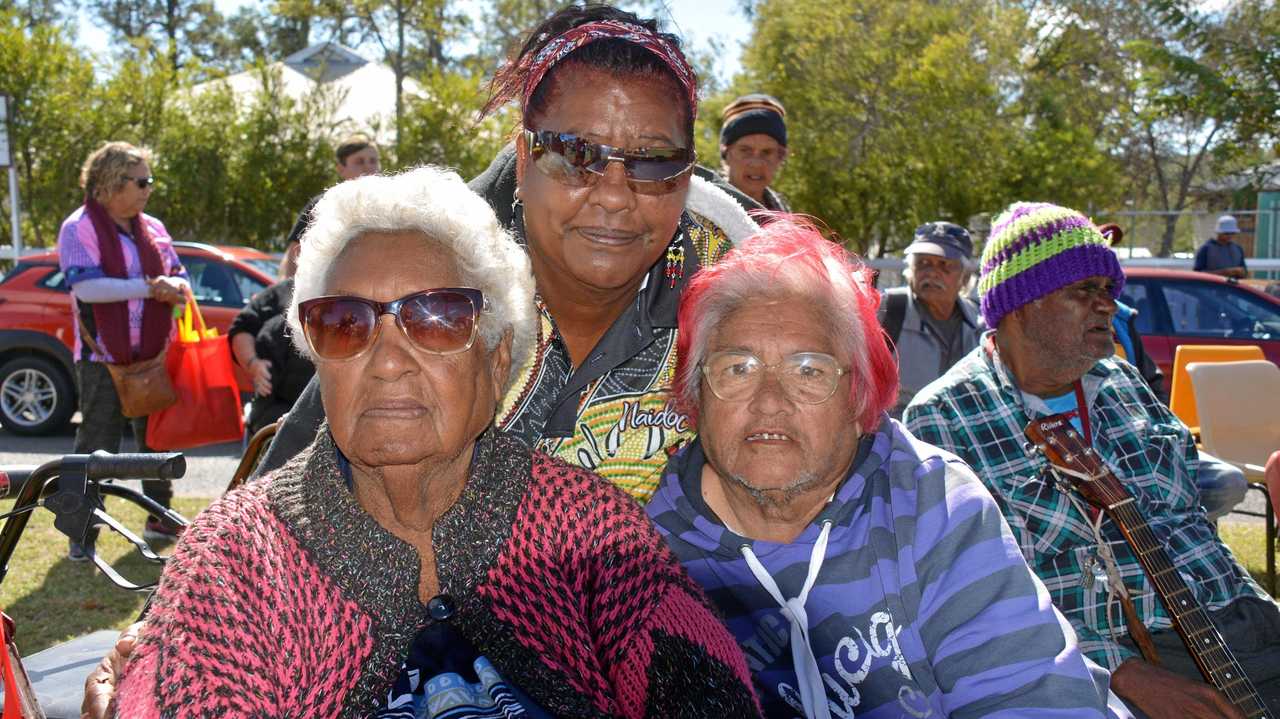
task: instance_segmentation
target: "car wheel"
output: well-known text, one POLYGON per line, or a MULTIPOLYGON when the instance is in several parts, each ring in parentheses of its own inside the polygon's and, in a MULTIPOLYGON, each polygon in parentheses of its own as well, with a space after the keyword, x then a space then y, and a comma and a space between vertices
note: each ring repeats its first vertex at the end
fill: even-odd
POLYGON ((19 435, 41 435, 50 433, 65 426, 75 411, 75 393, 72 381, 64 369, 54 361, 41 356, 20 356, 0 365, 0 422, 9 432, 19 435))

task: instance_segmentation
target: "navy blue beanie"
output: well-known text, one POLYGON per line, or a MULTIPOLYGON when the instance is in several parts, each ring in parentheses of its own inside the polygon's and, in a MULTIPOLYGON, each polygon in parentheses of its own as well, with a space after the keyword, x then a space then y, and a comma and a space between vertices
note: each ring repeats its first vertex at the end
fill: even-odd
POLYGON ((778 100, 766 94, 756 93, 739 97, 726 107, 723 114, 724 120, 721 131, 720 140, 721 145, 727 147, 746 135, 763 134, 770 136, 783 146, 787 147, 787 132, 785 122, 785 110, 778 100))

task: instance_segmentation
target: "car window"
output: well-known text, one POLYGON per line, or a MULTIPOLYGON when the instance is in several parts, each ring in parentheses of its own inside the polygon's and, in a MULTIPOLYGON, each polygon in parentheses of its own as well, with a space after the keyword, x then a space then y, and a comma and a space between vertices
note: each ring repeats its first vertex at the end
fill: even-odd
POLYGON ((1139 312, 1136 321, 1136 328, 1139 333, 1145 335, 1151 335, 1156 334, 1156 326, 1155 305, 1151 297, 1149 289, 1145 283, 1132 281, 1127 281, 1119 300, 1139 312))
POLYGON ((22 263, 18 263, 7 273, 0 280, 0 285, 8 283, 33 267, 33 265, 22 263))
POLYGON ((277 278, 279 270, 279 261, 267 258, 255 257, 241 260, 272 278, 277 278))
POLYGON ((1272 305, 1235 286, 1215 283, 1178 282, 1166 284, 1163 289, 1165 300, 1169 310, 1175 334, 1208 337, 1253 340, 1280 338, 1280 312, 1272 305))
POLYGON ((241 293, 231 270, 221 263, 200 257, 185 257, 183 263, 189 276, 193 294, 200 304, 238 308, 244 306, 246 299, 241 293))
POLYGON ((237 268, 231 268, 231 271, 244 304, 247 304, 252 298, 256 294, 268 286, 250 275, 237 268))
POLYGON ((47 275, 37 282, 38 286, 57 291, 64 292, 68 291, 65 274, 60 268, 54 268, 52 272, 48 273, 47 275))

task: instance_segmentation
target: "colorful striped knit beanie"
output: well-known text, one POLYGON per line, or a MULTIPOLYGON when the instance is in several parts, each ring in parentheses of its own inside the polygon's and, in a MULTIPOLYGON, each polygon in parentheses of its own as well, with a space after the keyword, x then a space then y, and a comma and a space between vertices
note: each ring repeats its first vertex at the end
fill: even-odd
POLYGON ((982 312, 988 328, 996 328, 1003 317, 1024 305, 1048 295, 1065 286, 1093 276, 1107 276, 1114 280, 1113 296, 1118 298, 1124 283, 1124 274, 1107 241, 1089 219, 1077 211, 1045 203, 1015 203, 997 217, 982 256, 979 286, 982 312))

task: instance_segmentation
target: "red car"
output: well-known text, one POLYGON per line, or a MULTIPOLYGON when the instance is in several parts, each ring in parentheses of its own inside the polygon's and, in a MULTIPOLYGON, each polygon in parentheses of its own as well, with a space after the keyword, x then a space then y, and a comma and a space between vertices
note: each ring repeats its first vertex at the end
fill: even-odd
POLYGON ((1270 361, 1280 364, 1280 300, 1251 286, 1206 273, 1138 267, 1125 267, 1126 281, 1121 300, 1139 311, 1137 327, 1143 338, 1144 347, 1166 376, 1170 378, 1176 347, 1185 344, 1258 345, 1270 361))
MULTIPOLYGON (((24 256, 0 283, 0 422, 11 434, 40 435, 59 430, 69 421, 77 408, 73 356, 74 333, 68 289, 55 251, 24 256)), ((225 334, 234 318, 253 295, 276 281, 274 275, 265 271, 271 256, 250 248, 220 247, 198 243, 174 242, 174 246, 191 279, 193 292, 207 323, 225 334)))

